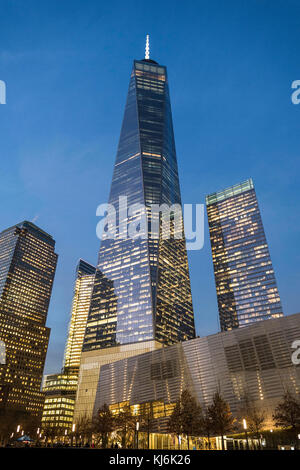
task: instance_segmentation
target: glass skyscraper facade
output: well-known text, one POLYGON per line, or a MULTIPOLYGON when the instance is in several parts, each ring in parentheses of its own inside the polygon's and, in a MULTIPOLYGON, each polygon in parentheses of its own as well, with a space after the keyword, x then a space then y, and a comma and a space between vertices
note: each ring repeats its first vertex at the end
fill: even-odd
POLYGON ((221 329, 222 331, 244 326, 256 321, 280 317, 283 313, 267 242, 252 178, 244 182, 207 196, 206 201, 216 288, 221 329))
MULTIPOLYGON (((149 59, 139 61, 134 61, 123 122, 114 169, 109 201, 116 209, 117 227, 118 235, 113 239, 102 239, 99 255, 94 287, 83 348, 83 352, 132 343, 153 340, 166 344, 170 344, 195 337, 194 320, 185 238, 175 238, 175 224, 171 220, 171 237, 163 240, 161 228, 158 238, 151 233, 150 204, 181 205, 181 199, 169 93, 167 72, 166 68, 149 59), (140 204, 145 207, 148 226, 148 238, 123 238, 122 234, 119 201, 121 196, 126 196, 128 207, 134 204, 140 204)), ((138 222, 140 215, 128 212, 125 222, 127 230, 132 222, 138 222)))
POLYGON ((44 397, 40 390, 50 330, 45 326, 57 261, 57 255, 55 251, 55 241, 51 236, 30 222, 25 221, 0 232, 0 339, 5 343, 6 353, 5 364, 0 364, 0 413, 9 410, 15 410, 39 416, 42 411, 44 397))
POLYGON ((45 396, 45 400, 42 419, 42 424, 43 428, 54 428, 59 432, 63 432, 67 429, 71 429, 74 410, 82 348, 93 287, 95 274, 95 267, 80 258, 77 266, 74 289, 68 333, 65 350, 63 369, 61 373, 48 375, 44 376, 43 389, 45 396))
POLYGON ((55 429, 57 435, 63 436, 66 430, 71 430, 75 404, 75 400, 78 381, 78 374, 69 372, 67 373, 63 372, 56 374, 45 375, 44 378, 42 390, 45 396, 42 418, 42 427, 46 435, 48 430, 55 429))
POLYGON ((90 305, 95 275, 95 267, 85 261, 80 259, 76 269, 76 275, 71 313, 68 334, 65 351, 64 362, 64 371, 78 374, 80 365, 80 361, 84 337, 90 305))

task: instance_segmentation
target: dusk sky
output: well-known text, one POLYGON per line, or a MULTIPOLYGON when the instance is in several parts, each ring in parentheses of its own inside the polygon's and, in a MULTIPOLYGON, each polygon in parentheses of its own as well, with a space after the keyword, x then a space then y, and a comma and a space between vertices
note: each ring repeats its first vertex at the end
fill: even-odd
MULTIPOLYGON (((184 203, 204 203, 207 194, 253 177, 285 315, 300 312, 299 286, 300 279, 299 235, 300 105, 291 104, 292 82, 300 78, 300 4, 298 0, 158 1, 110 1, 0 0, 0 77, 7 85, 7 105, 0 105, 1 179, 1 230, 26 219, 32 221, 54 237, 59 257, 47 324, 52 329, 45 373, 57 372, 61 369, 72 298, 76 264, 80 257, 91 263, 96 264, 99 241, 96 235, 96 206, 107 202, 133 59, 143 59, 146 34, 150 34, 151 58, 168 67, 168 71, 182 198, 184 203)), ((216 296, 208 230, 206 222, 203 250, 188 252, 197 335, 203 336, 219 331, 216 296)))

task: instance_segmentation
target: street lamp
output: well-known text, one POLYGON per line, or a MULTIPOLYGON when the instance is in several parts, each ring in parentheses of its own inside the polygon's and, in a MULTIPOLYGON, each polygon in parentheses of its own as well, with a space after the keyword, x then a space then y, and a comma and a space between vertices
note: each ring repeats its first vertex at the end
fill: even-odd
POLYGON ((67 430, 67 429, 65 429, 63 440, 64 446, 66 442, 67 430))
POLYGON ((249 444, 247 430, 247 423, 245 417, 243 420, 243 428, 245 432, 246 442, 247 450, 249 450, 249 444))
POLYGON ((40 438, 41 437, 40 428, 38 428, 37 431, 37 443, 40 438))
POLYGON ((17 427, 17 433, 19 433, 20 429, 21 426, 19 424, 17 427))
POLYGON ((137 442, 137 448, 138 450, 139 442, 139 433, 138 435, 139 431, 139 423, 137 420, 136 425, 136 434, 137 438, 136 436, 137 442))
POLYGON ((270 429, 271 436, 272 436, 271 440, 272 448, 276 447, 275 446, 273 434, 273 429, 270 429))
POLYGON ((73 446, 73 440, 76 427, 76 425, 77 424, 73 423, 72 428, 72 434, 73 432, 72 437, 71 445, 73 446))

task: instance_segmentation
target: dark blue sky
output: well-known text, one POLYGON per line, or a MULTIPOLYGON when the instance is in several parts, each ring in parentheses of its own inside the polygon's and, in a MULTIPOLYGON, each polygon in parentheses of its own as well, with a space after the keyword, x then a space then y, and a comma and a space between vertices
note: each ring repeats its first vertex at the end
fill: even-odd
MULTIPOLYGON (((107 201, 133 58, 143 58, 145 34, 151 34, 151 57, 167 66, 168 70, 182 194, 184 203, 203 203, 206 194, 227 187, 251 176, 254 180, 285 314, 300 312, 299 289, 300 282, 299 235, 300 106, 291 104, 291 82, 300 78, 300 5, 298 0, 177 1, 109 1, 1 0, 0 31, 0 79, 7 83, 7 105, 0 105, 1 179, 0 191, 1 203, 0 230, 26 219, 31 220, 54 236, 59 260, 47 324, 52 329, 46 371, 54 372, 61 367, 72 296, 75 267, 79 256, 95 264, 99 245, 95 231, 97 220, 95 213, 97 205, 107 201)), ((194 308, 198 335, 206 335, 218 331, 218 315, 208 232, 206 227, 204 250, 189 253, 194 308)))

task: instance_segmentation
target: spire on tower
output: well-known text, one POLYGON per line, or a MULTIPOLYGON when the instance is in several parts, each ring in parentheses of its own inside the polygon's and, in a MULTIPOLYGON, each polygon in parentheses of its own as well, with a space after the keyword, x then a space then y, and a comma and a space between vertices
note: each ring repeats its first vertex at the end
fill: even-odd
POLYGON ((149 40, 149 36, 147 33, 146 37, 146 41, 145 54, 145 59, 148 59, 146 60, 150 59, 150 49, 149 40))

